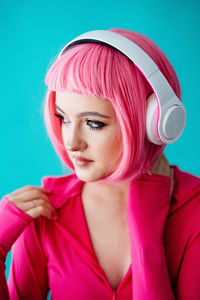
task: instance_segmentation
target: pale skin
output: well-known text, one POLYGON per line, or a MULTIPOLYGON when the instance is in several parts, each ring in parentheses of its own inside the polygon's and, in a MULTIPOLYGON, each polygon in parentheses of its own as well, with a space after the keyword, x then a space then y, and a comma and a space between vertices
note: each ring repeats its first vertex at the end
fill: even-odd
MULTIPOLYGON (((61 113, 60 109, 56 109, 58 113, 64 117, 64 122, 68 122, 67 126, 63 122, 62 131, 64 144, 71 146, 72 150, 66 150, 70 158, 75 152, 95 162, 88 168, 80 168, 74 164, 76 174, 80 179, 86 182, 84 186, 83 195, 87 194, 91 198, 98 204, 116 212, 116 214, 121 213, 122 206, 126 203, 130 182, 119 184, 97 184, 93 182, 113 172, 117 166, 120 160, 118 156, 121 137, 116 138, 119 129, 114 109, 112 105, 107 99, 95 98, 68 92, 56 92, 56 105, 60 107, 66 114, 61 113), (92 116, 85 116, 80 118, 76 117, 79 112, 94 111, 107 116, 108 118, 92 116), (89 124, 94 127, 105 124, 100 130, 90 130, 89 124), (109 163, 116 157, 117 157, 113 163, 109 163), (101 123, 92 123, 91 120, 101 123)), ((32 217, 36 218, 41 215, 51 218, 57 214, 47 195, 52 192, 41 187, 37 187, 29 185, 18 189, 5 196, 22 210, 32 217)), ((159 174, 171 177, 171 193, 173 188, 173 171, 170 167, 164 155, 151 169, 151 173, 159 174)))

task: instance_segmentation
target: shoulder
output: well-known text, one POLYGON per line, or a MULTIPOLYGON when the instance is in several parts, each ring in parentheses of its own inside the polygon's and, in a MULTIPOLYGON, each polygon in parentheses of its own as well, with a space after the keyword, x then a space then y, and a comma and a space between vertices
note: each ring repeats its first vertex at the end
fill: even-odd
POLYGON ((174 165, 170 166, 174 168, 174 184, 173 197, 176 203, 175 204, 173 209, 176 209, 181 206, 195 197, 196 198, 200 199, 200 177, 196 176, 185 171, 180 170, 180 168, 174 165))
POLYGON ((174 188, 173 193, 172 200, 169 212, 169 222, 171 225, 172 230, 177 232, 181 231, 182 239, 183 235, 187 241, 187 243, 195 238, 200 232, 200 218, 199 220, 200 212, 200 178, 187 172, 180 170, 177 166, 173 166, 174 170, 174 188))
POLYGON ((164 233, 164 243, 168 265, 169 272, 172 282, 176 282, 178 274, 180 274, 180 267, 187 252, 188 254, 195 240, 196 241, 199 236, 200 232, 200 218, 199 220, 200 212, 200 178, 196 176, 185 171, 180 170, 178 167, 173 165, 174 171, 174 186, 172 198, 168 216, 166 221, 164 233))
POLYGON ((42 185, 44 188, 53 191, 51 192, 53 193, 48 196, 52 202, 55 208, 59 208, 59 207, 63 206, 64 203, 71 198, 79 194, 81 190, 81 188, 84 183, 83 181, 79 180, 79 179, 74 172, 73 174, 64 175, 60 176, 46 176, 42 177, 41 181, 42 185))

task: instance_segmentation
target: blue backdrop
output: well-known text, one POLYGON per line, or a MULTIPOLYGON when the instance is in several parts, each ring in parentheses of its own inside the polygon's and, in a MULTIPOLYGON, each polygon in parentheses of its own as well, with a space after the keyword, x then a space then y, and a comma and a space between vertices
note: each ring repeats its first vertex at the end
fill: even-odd
MULTIPOLYGON (((200 62, 199 57, 200 49, 199 28, 200 30, 199 14, 200 8, 199 1, 170 0, 166 1, 148 0, 140 1, 116 0, 96 2, 92 1, 53 1, 49 0, 37 1, 4 1, 0 5, 1 45, 0 49, 1 63, 0 81, 1 85, 1 116, 0 120, 1 136, 1 180, 0 197, 28 184, 40 186, 42 177, 48 175, 61 175, 68 171, 63 169, 60 161, 47 135, 43 119, 43 114, 41 106, 46 89, 44 82, 46 72, 56 55, 66 43, 81 33, 95 29, 125 28, 143 33, 153 39, 169 58, 176 71, 181 83, 183 100, 187 113, 187 121, 185 130, 181 138, 174 144, 167 146, 165 153, 170 163, 178 165, 182 169, 199 176, 200 172, 199 148, 200 144, 199 139, 199 76, 200 62)), ((7 259, 6 277, 8 275, 10 261, 10 252, 7 259)))

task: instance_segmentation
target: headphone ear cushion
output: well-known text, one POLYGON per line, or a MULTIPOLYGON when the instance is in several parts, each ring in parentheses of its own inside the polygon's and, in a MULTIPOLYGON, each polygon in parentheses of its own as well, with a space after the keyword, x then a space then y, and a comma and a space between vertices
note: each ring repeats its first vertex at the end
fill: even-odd
POLYGON ((158 134, 157 126, 158 122, 158 105, 156 97, 154 93, 150 95, 147 100, 146 113, 146 130, 147 138, 150 142, 155 144, 160 145, 164 144, 159 137, 158 134))

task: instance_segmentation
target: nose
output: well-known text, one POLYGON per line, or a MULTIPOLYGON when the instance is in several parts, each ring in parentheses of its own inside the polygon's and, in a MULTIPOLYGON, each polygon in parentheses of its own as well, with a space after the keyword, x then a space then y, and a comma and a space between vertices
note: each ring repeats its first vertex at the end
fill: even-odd
POLYGON ((74 152, 75 151, 82 151, 86 149, 87 145, 86 141, 83 139, 83 135, 79 132, 79 130, 74 127, 69 130, 66 131, 68 132, 63 132, 63 138, 64 144, 66 149, 74 152))

